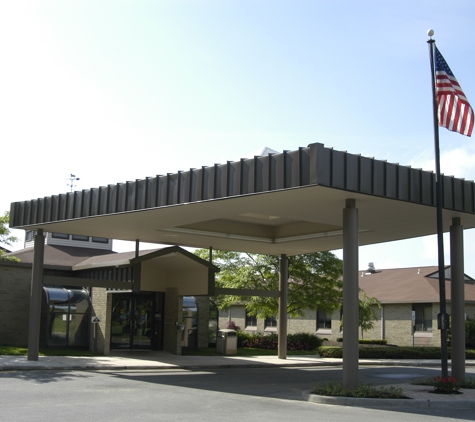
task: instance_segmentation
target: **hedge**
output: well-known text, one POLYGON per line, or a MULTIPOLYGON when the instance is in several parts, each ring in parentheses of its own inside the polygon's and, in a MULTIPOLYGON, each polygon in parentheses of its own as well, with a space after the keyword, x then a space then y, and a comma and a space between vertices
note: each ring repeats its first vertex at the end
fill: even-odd
MULTIPOLYGON (((384 348, 359 348, 359 358, 366 359, 441 359, 441 353, 440 348, 436 347, 388 347, 384 348)), ((342 358, 343 354, 343 350, 341 347, 321 346, 318 350, 321 357, 336 358, 342 358)), ((475 359, 475 350, 466 350, 466 359, 475 359)), ((449 359, 450 357, 450 348, 449 350, 449 359)))
MULTIPOLYGON (((278 349, 278 338, 277 334, 267 334, 267 335, 259 333, 253 334, 240 331, 238 333, 238 347, 249 347, 265 349, 278 349)), ((322 344, 322 340, 315 335, 306 333, 297 333, 287 335, 287 350, 317 350, 322 344)))

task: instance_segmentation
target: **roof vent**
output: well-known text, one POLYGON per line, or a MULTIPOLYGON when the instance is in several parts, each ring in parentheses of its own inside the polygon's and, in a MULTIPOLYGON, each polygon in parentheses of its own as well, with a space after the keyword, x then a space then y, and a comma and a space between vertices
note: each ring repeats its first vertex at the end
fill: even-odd
POLYGON ((375 267, 373 262, 370 262, 368 265, 367 273, 371 273, 371 274, 376 272, 375 267))

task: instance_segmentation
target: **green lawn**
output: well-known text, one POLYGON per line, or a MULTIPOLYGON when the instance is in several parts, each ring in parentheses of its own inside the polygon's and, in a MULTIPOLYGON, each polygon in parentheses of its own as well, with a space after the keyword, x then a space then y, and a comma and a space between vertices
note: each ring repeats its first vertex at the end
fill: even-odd
MULTIPOLYGON (((39 356, 96 356, 97 354, 86 350, 70 349, 40 349, 39 356)), ((28 350, 26 347, 0 346, 0 355, 10 355, 25 356, 28 354, 28 350)))

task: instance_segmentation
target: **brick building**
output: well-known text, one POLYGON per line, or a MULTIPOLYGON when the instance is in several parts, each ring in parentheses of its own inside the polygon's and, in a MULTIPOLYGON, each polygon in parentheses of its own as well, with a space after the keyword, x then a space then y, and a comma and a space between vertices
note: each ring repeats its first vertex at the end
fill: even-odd
MULTIPOLYGON (((107 239, 47 232, 44 250, 44 262, 40 333, 40 346, 45 347, 73 347, 88 348, 107 355, 111 349, 147 349, 166 350, 179 355, 182 347, 207 347, 209 334, 209 298, 203 295, 214 278, 215 266, 178 247, 171 247, 145 251, 117 253, 111 251, 112 243, 107 239)), ((26 248, 13 253, 21 262, 0 261, 0 345, 26 346, 28 342, 32 266, 34 253, 28 242, 32 241, 33 233, 26 233, 26 248)))
MULTIPOLYGON (((440 332, 437 328, 437 316, 439 310, 438 266, 423 267, 377 270, 372 269, 360 271, 359 284, 361 294, 366 293, 368 297, 376 297, 381 303, 381 308, 374 307, 379 318, 374 322, 374 329, 359 334, 360 338, 375 339, 386 339, 388 343, 403 346, 440 346, 440 332)), ((304 316, 297 318, 288 318, 287 333, 309 332, 334 341, 343 335, 340 329, 341 310, 335 311, 330 315, 323 312, 307 310, 304 316)), ((231 319, 237 326, 247 332, 272 333, 277 331, 277 323, 276 318, 259 319, 246 313, 245 304, 235 304, 228 310, 220 311, 219 326, 224 328, 231 319)), ((465 316, 475 320, 475 281, 465 274, 465 316)), ((447 311, 450 315, 451 308, 451 273, 449 265, 446 270, 447 311)))

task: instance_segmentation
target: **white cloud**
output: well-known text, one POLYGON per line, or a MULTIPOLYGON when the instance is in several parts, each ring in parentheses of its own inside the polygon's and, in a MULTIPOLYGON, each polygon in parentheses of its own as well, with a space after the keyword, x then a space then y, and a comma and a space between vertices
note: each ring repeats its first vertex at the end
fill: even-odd
MULTIPOLYGON (((475 179, 475 148, 468 144, 457 148, 441 151, 440 159, 441 172, 446 175, 469 179, 475 179)), ((435 171, 435 152, 426 150, 420 153, 410 164, 412 167, 419 168, 429 171, 435 171)))

